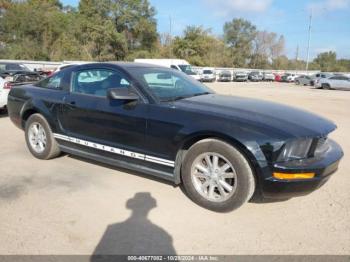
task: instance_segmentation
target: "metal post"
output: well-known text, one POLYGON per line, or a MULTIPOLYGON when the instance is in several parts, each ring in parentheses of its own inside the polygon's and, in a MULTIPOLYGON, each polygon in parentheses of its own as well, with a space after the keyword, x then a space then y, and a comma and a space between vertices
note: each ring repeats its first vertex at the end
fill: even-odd
POLYGON ((306 67, 306 71, 308 71, 309 66, 310 50, 311 33, 312 23, 312 19, 313 13, 311 8, 311 11, 309 23, 308 38, 307 56, 306 67))

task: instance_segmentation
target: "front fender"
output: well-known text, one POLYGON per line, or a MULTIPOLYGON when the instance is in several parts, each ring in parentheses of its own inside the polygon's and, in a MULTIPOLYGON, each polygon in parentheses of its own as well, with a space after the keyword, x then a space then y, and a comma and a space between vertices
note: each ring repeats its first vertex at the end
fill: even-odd
MULTIPOLYGON (((222 128, 214 128, 214 130, 200 129, 202 130, 192 130, 182 137, 181 141, 178 148, 175 163, 175 183, 181 183, 181 164, 185 157, 188 148, 195 143, 203 139, 210 138, 216 138, 225 141, 238 149, 246 156, 259 180, 268 175, 269 165, 269 160, 265 152, 274 152, 280 144, 280 138, 274 139, 257 130, 246 128, 233 128, 230 123, 227 123, 219 126, 222 128), (261 150, 265 147, 266 150, 261 150)), ((180 134, 187 133, 183 129, 180 134)), ((217 124, 212 126, 218 126, 217 124)))

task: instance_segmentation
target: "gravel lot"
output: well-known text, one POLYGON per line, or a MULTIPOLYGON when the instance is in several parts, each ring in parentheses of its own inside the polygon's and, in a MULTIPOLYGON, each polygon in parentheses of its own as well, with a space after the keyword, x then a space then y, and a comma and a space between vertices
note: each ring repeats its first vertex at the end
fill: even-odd
POLYGON ((350 92, 342 91, 316 90, 311 88, 278 83, 216 83, 208 85, 219 93, 265 99, 295 106, 317 113, 334 121, 340 127, 331 136, 341 144, 346 153, 339 170, 325 186, 310 195, 281 202, 259 204, 250 202, 237 211, 226 214, 219 214, 208 211, 194 204, 176 187, 140 174, 93 163, 69 156, 65 156, 49 161, 42 161, 34 159, 26 148, 23 133, 12 124, 6 115, 0 116, 0 127, 2 139, 0 150, 0 254, 93 254, 96 248, 99 252, 113 250, 127 254, 135 252, 148 253, 207 254, 350 254, 350 248, 350 137, 350 92))

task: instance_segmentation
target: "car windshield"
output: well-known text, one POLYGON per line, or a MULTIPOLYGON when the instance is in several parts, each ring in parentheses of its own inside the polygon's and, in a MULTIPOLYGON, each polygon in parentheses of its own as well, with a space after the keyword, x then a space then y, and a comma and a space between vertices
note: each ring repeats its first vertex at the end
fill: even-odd
POLYGON ((211 70, 205 70, 204 69, 203 74, 213 74, 213 71, 211 70))
POLYGON ((133 68, 133 76, 142 84, 145 89, 149 91, 159 100, 163 102, 168 101, 173 101, 195 96, 210 94, 214 92, 196 80, 178 71, 160 68, 133 68))
POLYGON ((196 75, 196 74, 193 70, 191 65, 178 65, 182 72, 186 73, 188 75, 196 75))

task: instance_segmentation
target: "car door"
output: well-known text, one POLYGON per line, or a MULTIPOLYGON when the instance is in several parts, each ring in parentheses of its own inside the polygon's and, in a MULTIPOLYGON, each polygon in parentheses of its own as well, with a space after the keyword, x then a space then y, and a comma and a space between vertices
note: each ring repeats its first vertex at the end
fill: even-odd
POLYGON ((348 76, 344 84, 344 89, 350 89, 350 79, 348 76))
POLYGON ((104 145, 117 147, 123 149, 128 149, 134 152, 141 152, 144 145, 146 122, 147 105, 142 100, 130 102, 122 100, 112 100, 107 97, 107 91, 111 88, 122 88, 133 89, 127 77, 121 72, 107 68, 90 68, 72 72, 71 89, 64 99, 64 105, 62 109, 64 117, 61 120, 62 126, 66 129, 66 133, 71 137, 104 145))
POLYGON ((339 87, 342 88, 346 88, 349 82, 347 77, 343 76, 340 76, 339 79, 339 87))

